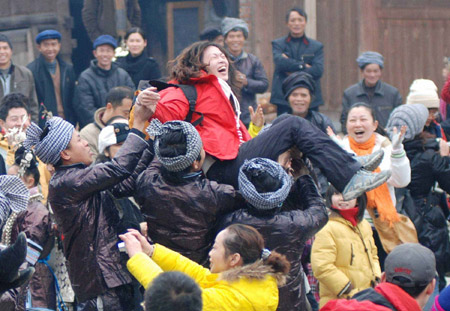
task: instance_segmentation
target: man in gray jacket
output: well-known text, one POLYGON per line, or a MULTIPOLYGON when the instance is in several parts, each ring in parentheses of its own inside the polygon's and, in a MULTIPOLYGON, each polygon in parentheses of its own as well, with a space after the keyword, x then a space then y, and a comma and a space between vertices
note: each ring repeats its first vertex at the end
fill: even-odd
POLYGON ((384 64, 384 59, 382 55, 376 52, 368 51, 361 54, 356 60, 363 76, 363 80, 351 86, 344 91, 343 98, 341 121, 342 131, 346 134, 346 121, 348 112, 353 104, 360 102, 366 103, 372 106, 376 115, 375 116, 380 126, 385 127, 391 112, 394 108, 402 104, 402 98, 398 90, 394 87, 381 81, 382 71, 384 64))
POLYGON ((6 35, 0 34, 0 99, 13 92, 22 94, 29 98, 30 102, 29 108, 32 120, 37 123, 39 108, 35 88, 34 79, 30 70, 25 67, 13 64, 11 59, 13 52, 13 48, 10 40, 6 35))

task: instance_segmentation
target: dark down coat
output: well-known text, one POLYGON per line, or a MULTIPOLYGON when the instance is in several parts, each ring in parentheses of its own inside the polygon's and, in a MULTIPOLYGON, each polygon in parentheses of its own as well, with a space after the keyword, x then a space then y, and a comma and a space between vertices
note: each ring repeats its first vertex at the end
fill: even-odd
POLYGON ((328 219, 328 214, 323 201, 312 178, 308 175, 304 175, 299 178, 294 185, 293 188, 281 210, 277 209, 266 211, 258 210, 252 207, 238 210, 226 216, 219 227, 222 229, 232 224, 239 223, 253 226, 264 236, 266 248, 273 250, 285 255, 291 264, 291 268, 287 282, 287 284, 279 289, 279 305, 277 310, 281 311, 306 310, 306 301, 303 271, 301 263, 301 258, 306 241, 309 239, 325 225, 328 219))

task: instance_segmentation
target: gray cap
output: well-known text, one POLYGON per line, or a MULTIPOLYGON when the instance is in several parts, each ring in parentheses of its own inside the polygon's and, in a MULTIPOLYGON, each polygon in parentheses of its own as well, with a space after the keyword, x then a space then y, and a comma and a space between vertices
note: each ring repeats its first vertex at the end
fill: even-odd
POLYGON ((423 286, 427 285, 432 281, 436 274, 436 267, 435 256, 431 250, 417 243, 406 243, 395 247, 391 253, 386 257, 385 264, 386 281, 403 287, 410 287, 423 286))

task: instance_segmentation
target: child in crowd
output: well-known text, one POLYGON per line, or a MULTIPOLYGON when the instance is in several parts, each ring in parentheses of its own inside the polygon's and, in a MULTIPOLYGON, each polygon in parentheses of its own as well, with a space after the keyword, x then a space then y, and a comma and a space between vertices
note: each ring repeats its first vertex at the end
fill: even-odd
POLYGON ((377 252, 370 224, 363 217, 366 206, 366 199, 365 195, 349 201, 344 201, 342 195, 334 187, 330 186, 326 194, 326 205, 331 210, 330 219, 326 226, 317 234, 312 248, 311 263, 315 277, 319 280, 320 296, 320 307, 324 306, 329 300, 350 297, 359 291, 374 286, 380 281, 381 271, 378 259, 377 252))

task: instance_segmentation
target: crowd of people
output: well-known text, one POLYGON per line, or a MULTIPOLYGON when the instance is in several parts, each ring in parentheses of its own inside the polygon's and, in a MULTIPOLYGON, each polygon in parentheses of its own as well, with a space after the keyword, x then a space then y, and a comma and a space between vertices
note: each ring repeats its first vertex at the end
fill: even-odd
MULTIPOLYGON (((450 89, 449 72, 440 98, 435 82, 419 78, 412 83, 405 103, 396 88, 381 81, 384 60, 380 52, 365 51, 356 60, 363 79, 343 91, 341 129, 317 109, 323 102, 319 80, 324 73, 323 44, 306 36, 307 15, 301 8, 292 8, 286 14, 287 35, 271 42, 275 67, 270 101, 277 106, 278 117, 268 125, 255 94, 266 92, 270 84, 260 59, 243 48, 250 34, 245 20, 225 16, 219 28, 210 27, 201 34, 201 40, 185 48, 168 66, 169 77, 164 78, 159 64, 146 54, 147 38, 143 30, 123 22, 100 24, 104 32, 91 28, 94 60, 77 78, 71 65, 60 59, 61 35, 57 30, 43 30, 35 39, 40 56, 26 67, 12 64, 13 47, 9 38, 0 34, 0 232, 0 310, 110 310, 114 311, 201 310, 450 310, 450 291, 445 278, 450 269, 449 211, 450 175, 449 119, 450 89), (116 57, 116 33, 120 33, 129 53, 116 57)), ((86 22, 105 19, 101 13, 83 15, 86 22)), ((98 1, 86 1, 91 8, 99 6, 98 1)), ((135 14, 136 6, 124 7, 135 14)))

